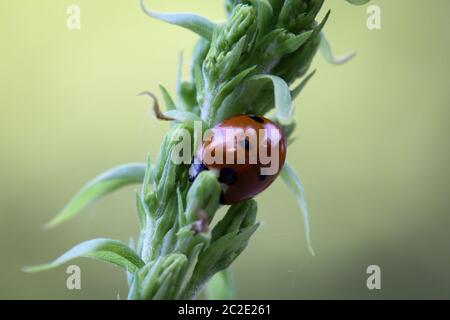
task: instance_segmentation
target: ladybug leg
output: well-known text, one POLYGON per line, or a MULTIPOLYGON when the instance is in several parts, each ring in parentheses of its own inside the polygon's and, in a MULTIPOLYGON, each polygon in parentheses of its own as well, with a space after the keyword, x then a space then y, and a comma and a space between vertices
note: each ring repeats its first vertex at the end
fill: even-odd
POLYGON ((155 95, 152 93, 148 91, 144 91, 139 94, 139 96, 146 95, 150 97, 153 101, 153 110, 154 114, 157 119, 167 121, 171 121, 175 119, 166 116, 161 112, 158 101, 155 95))
POLYGON ((204 164, 194 159, 189 169, 188 174, 188 180, 191 182, 193 182, 198 175, 203 171, 209 170, 204 164))
POLYGON ((201 209, 199 209, 198 212, 198 217, 199 219, 193 223, 192 224, 191 230, 195 232, 196 234, 200 233, 204 233, 208 231, 209 228, 208 217, 206 213, 206 212, 201 209))

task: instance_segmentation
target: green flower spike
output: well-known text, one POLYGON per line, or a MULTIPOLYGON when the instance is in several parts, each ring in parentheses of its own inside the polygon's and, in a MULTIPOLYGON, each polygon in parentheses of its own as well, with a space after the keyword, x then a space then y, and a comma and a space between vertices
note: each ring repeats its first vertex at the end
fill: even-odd
MULTIPOLYGON (((183 132, 194 133, 194 121, 201 121, 207 129, 224 119, 237 114, 267 115, 281 126, 290 144, 295 127, 293 99, 300 94, 315 73, 308 70, 319 48, 329 62, 339 64, 348 61, 354 54, 335 57, 322 31, 330 15, 329 11, 321 21, 317 21, 317 15, 323 6, 324 0, 226 0, 225 4, 228 20, 223 23, 214 23, 205 18, 189 13, 159 13, 149 10, 141 0, 142 11, 151 17, 185 28, 201 36, 192 54, 190 80, 182 81, 180 71, 177 82, 177 99, 173 99, 164 86, 159 86, 167 111, 160 110, 155 96, 148 92, 142 93, 152 98, 156 118, 172 121, 172 126, 162 142, 157 160, 153 164, 148 156, 147 163, 118 166, 98 176, 81 189, 61 212, 46 225, 54 227, 78 215, 84 208, 98 199, 124 186, 139 183, 143 186, 135 195, 140 234, 136 240, 131 239, 128 245, 116 240, 98 239, 82 242, 49 264, 23 268, 27 272, 38 272, 57 267, 77 257, 87 257, 115 264, 125 271, 129 286, 128 299, 194 299, 205 287, 207 296, 214 299, 233 299, 234 287, 229 268, 247 246, 251 237, 260 224, 256 222, 257 204, 253 199, 229 206, 224 217, 211 228, 219 205, 221 188, 212 172, 202 172, 192 184, 188 179, 188 164, 174 164, 171 157, 183 132), (298 79, 300 84, 292 86, 298 79)), ((291 166, 286 164, 280 175, 296 198, 304 220, 307 245, 313 255, 307 206, 302 183, 291 166)), ((346 0, 351 4, 362 5, 368 0, 346 0)))

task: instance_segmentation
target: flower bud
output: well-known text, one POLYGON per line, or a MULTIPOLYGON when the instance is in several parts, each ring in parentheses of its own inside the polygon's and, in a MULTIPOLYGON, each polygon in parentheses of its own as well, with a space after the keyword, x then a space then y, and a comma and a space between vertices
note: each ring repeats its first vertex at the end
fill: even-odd
POLYGON ((204 70, 208 78, 208 83, 221 82, 225 79, 229 78, 234 72, 240 61, 241 56, 248 51, 256 32, 256 11, 254 7, 240 4, 234 8, 230 19, 215 36, 209 52, 204 62, 204 70))
POLYGON ((310 28, 312 23, 314 22, 315 18, 323 4, 324 0, 286 0, 283 6, 279 15, 279 20, 278 25, 288 30, 293 33, 298 34, 310 28))
POLYGON ((214 173, 207 171, 205 171, 198 175, 191 187, 187 195, 186 218, 188 224, 199 220, 208 223, 212 220, 219 205, 219 201, 221 190, 220 186, 214 173))
POLYGON ((170 284, 176 283, 180 277, 182 277, 184 268, 187 263, 187 258, 184 254, 174 253, 164 256, 140 270, 138 276, 141 282, 140 287, 139 298, 144 300, 175 299, 177 294, 177 287, 170 284))

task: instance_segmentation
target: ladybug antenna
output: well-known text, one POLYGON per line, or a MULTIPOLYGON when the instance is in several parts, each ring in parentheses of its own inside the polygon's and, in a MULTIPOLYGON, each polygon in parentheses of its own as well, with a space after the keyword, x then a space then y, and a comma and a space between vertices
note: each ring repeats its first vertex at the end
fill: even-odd
POLYGON ((170 121, 174 120, 174 119, 165 115, 164 114, 160 109, 157 97, 152 93, 148 91, 144 91, 140 93, 139 92, 138 96, 142 96, 145 95, 150 97, 153 101, 153 110, 154 114, 157 119, 166 121, 170 121))

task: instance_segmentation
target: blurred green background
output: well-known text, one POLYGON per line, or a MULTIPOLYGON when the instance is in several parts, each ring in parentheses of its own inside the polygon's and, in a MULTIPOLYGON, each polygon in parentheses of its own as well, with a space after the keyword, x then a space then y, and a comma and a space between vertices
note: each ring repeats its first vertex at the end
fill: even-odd
MULTIPOLYGON (((330 66, 319 55, 313 64, 318 72, 296 103, 298 121, 297 140, 289 149, 288 159, 301 174, 306 190, 312 215, 313 239, 317 255, 311 258, 306 247, 302 221, 294 200, 280 180, 259 197, 259 219, 264 222, 245 252, 234 264, 238 298, 302 299, 309 298, 450 298, 450 177, 449 122, 450 44, 448 40, 450 1, 376 0, 382 11, 382 31, 371 31, 366 28, 366 7, 352 7, 344 1, 327 0, 321 15, 330 7, 333 12, 325 31, 337 54, 356 48, 358 56, 345 66, 330 66), (382 290, 369 291, 366 287, 366 267, 372 264, 380 265, 382 273, 382 290)), ((86 181, 108 168, 126 162, 144 161, 147 150, 155 157, 168 124, 155 121, 150 112, 148 99, 135 95, 142 90, 158 91, 158 83, 165 84, 173 93, 179 52, 184 49, 187 57, 196 38, 189 32, 151 19, 142 13, 137 1, 76 0, 0 1, 0 64, 0 298, 113 299, 126 296, 126 284, 123 273, 115 267, 88 260, 76 260, 82 271, 82 291, 67 291, 65 268, 32 275, 21 273, 21 266, 48 261, 80 241, 100 237, 113 237, 124 241, 138 233, 132 188, 125 189, 91 206, 82 216, 53 230, 45 231, 41 228, 86 181), (66 9, 71 3, 81 7, 81 30, 68 30, 66 9)), ((154 10, 193 11, 215 20, 224 19, 221 0, 147 1, 154 10)))

